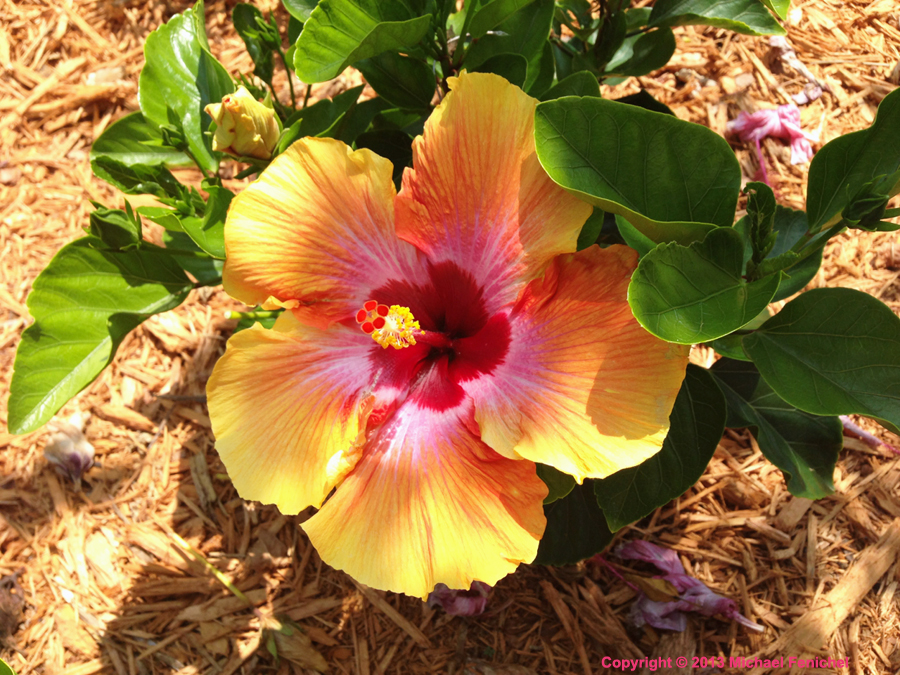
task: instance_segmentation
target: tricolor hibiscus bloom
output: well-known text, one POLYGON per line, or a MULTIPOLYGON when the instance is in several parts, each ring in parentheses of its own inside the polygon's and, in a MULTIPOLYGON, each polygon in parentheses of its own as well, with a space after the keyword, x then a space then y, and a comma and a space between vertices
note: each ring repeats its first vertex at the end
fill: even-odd
POLYGON ((532 134, 535 100, 496 75, 470 74, 450 80, 451 90, 414 142, 414 161, 396 194, 391 163, 367 150, 354 150, 333 139, 306 138, 294 144, 233 201, 226 223, 225 289, 242 302, 287 308, 270 330, 257 325, 232 337, 208 384, 208 400, 217 448, 240 495, 294 514, 311 505, 320 509, 302 525, 323 560, 370 586, 425 597, 438 584, 467 589, 474 580, 492 584, 535 556, 546 523, 541 504, 548 491, 537 475, 535 462, 548 464, 577 478, 602 477, 645 460, 660 449, 687 361, 686 348, 653 338, 633 318, 625 297, 637 255, 627 247, 591 248, 575 254, 577 236, 592 208, 554 185, 538 163, 532 134))

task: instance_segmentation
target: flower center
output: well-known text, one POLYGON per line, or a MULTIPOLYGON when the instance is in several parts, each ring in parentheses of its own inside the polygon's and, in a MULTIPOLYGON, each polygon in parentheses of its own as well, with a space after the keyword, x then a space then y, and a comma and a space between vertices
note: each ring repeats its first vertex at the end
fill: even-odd
POLYGON ((369 299, 356 314, 356 320, 363 332, 371 336, 373 340, 384 348, 391 346, 397 349, 402 349, 416 344, 415 334, 420 328, 419 322, 415 320, 409 308, 398 305, 388 306, 369 299))

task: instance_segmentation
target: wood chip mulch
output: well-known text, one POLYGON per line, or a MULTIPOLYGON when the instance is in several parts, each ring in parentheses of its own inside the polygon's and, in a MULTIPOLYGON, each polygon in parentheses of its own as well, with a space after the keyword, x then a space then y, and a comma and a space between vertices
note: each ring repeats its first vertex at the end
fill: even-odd
MULTIPOLYGON (((560 569, 526 566, 494 587, 486 614, 472 619, 452 618, 416 599, 369 590, 323 564, 297 526, 308 514, 290 517, 238 498, 216 454, 202 397, 206 379, 234 324, 223 312, 239 307, 219 290, 201 289, 175 312, 153 318, 126 338, 110 368, 60 413, 91 412, 85 433, 99 459, 79 490, 57 474, 41 453, 50 433, 45 428, 22 437, 0 433, 0 653, 20 675, 301 673, 310 672, 284 658, 276 666, 264 647, 259 616, 275 613, 296 620, 335 673, 600 674, 603 657, 816 655, 850 660, 843 674, 897 673, 900 668, 900 456, 848 437, 835 474, 836 494, 815 503, 789 495, 780 472, 764 458, 749 433, 728 431, 701 481, 683 496, 619 535, 619 539, 645 538, 678 551, 687 571, 738 603, 744 615, 766 628, 759 634, 716 619, 693 618, 684 634, 633 628, 628 617, 634 593, 595 562, 560 569), (227 590, 190 548, 231 581, 257 610, 227 590)), ((135 109, 143 37, 186 2, 145 3, 134 0, 0 0, 0 398, 5 404, 18 335, 31 322, 24 302, 34 279, 61 245, 80 235, 94 200, 121 207, 124 197, 92 176, 87 158, 91 143, 110 122, 135 109)), ((802 109, 803 127, 823 142, 871 124, 879 101, 898 84, 900 53, 900 9, 895 1, 795 0, 787 25, 788 39, 802 62, 832 90, 802 109)), ((604 90, 614 98, 644 87, 683 117, 722 132, 739 111, 786 103, 807 84, 804 76, 772 58, 767 39, 744 37, 716 29, 681 28, 676 58, 662 71, 604 90)), ((895 234, 851 233, 832 242, 813 286, 848 286, 871 293, 900 313, 900 242, 895 234)), ((781 203, 801 208, 808 165, 792 166, 783 143, 767 139, 763 150, 781 203)), ((251 63, 224 18, 234 3, 208 2, 207 22, 213 51, 232 73, 251 71, 251 63)), ((332 95, 359 78, 354 74, 313 88, 313 98, 332 95)), ((748 177, 758 169, 749 147, 733 143, 748 177)), ((896 447, 899 439, 862 420, 862 425, 896 447)))

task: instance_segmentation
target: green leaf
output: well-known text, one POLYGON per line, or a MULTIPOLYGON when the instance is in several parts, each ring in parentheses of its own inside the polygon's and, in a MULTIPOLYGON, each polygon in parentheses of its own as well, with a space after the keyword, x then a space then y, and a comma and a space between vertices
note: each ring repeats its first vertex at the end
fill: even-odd
POLYGON ((570 475, 559 471, 551 466, 540 464, 536 465, 538 477, 547 485, 549 492, 543 503, 546 505, 565 497, 570 493, 576 484, 575 479, 570 475))
POLYGON ((784 35, 785 31, 769 12, 761 0, 657 0, 650 17, 650 26, 709 25, 748 35, 784 35))
POLYGON ((541 164, 555 182, 586 201, 607 211, 621 215, 654 242, 673 241, 685 244, 700 240, 716 225, 731 227, 740 186, 740 167, 728 143, 709 129, 670 116, 599 98, 585 97, 559 99, 538 104, 535 119, 536 151, 541 164))
POLYGON ((180 214, 175 210, 162 207, 147 206, 137 207, 137 213, 168 230, 181 232, 183 229, 180 218, 180 214))
MULTIPOLYGON (((178 255, 173 257, 177 263, 184 271, 189 273, 201 284, 208 286, 215 286, 222 283, 222 274, 225 261, 209 257, 194 257, 178 255)), ((167 248, 184 251, 192 251, 200 253, 204 253, 200 247, 184 231, 165 231, 163 235, 163 242, 167 248)), ((183 220, 200 220, 192 217, 183 220)))
POLYGON ((790 5, 790 0, 763 0, 766 6, 776 13, 782 20, 786 20, 790 5))
POLYGON ((418 16, 411 0, 394 0, 388 3, 377 0, 322 0, 310 15, 298 40, 294 56, 294 65, 298 77, 306 83, 324 82, 337 76, 348 66, 358 61, 376 56, 387 51, 402 51, 420 41, 431 27, 431 14, 418 16))
POLYGON ((743 347, 767 382, 785 401, 802 410, 818 415, 837 415, 860 414, 886 421, 895 425, 900 424, 900 320, 887 306, 866 293, 846 288, 822 288, 805 292, 792 301, 754 333, 744 338, 743 347))
POLYGON ((606 478, 595 482, 595 493, 610 529, 615 531, 647 515, 660 506, 681 495, 701 477, 722 437, 726 418, 726 406, 723 394, 708 371, 690 363, 670 416, 670 430, 659 453, 637 466, 622 470, 606 478))
POLYGON ((265 82, 271 84, 274 70, 274 64, 273 51, 260 36, 257 21, 264 21, 262 12, 255 6, 245 3, 237 3, 232 12, 232 19, 235 29, 242 39, 254 63, 254 74, 265 82))
POLYGON ((483 37, 486 33, 499 25, 515 14, 521 9, 535 1, 533 0, 499 0, 473 1, 467 3, 467 12, 466 21, 468 32, 475 39, 483 37), (474 5, 471 9, 468 5, 474 5))
POLYGON ((8 664, 0 658, 0 675, 17 675, 8 664))
POLYGON ((655 112, 675 116, 675 113, 667 106, 656 99, 644 89, 643 89, 635 94, 633 94, 613 100, 620 103, 637 106, 655 112))
MULTIPOLYGON (((900 169, 900 134, 896 133, 900 126, 900 89, 887 95, 878 107, 878 114, 869 128, 836 138, 816 153, 809 167, 809 180, 806 199, 806 210, 809 215, 810 232, 818 232, 846 207, 863 186, 877 176, 892 174, 900 169)), ((891 192, 897 194, 898 184, 891 192)))
POLYGON ((284 6, 291 16, 299 22, 304 23, 309 20, 311 14, 317 5, 319 0, 281 0, 284 6))
POLYGON ((580 71, 569 76, 556 84, 541 97, 541 101, 547 101, 569 96, 587 96, 600 97, 599 83, 596 77, 587 71, 580 71))
POLYGON ((95 202, 96 209, 89 216, 89 233, 101 240, 106 247, 116 250, 134 246, 142 242, 142 229, 140 219, 135 217, 129 205, 127 211, 107 208, 95 202))
POLYGON ((127 166, 138 164, 150 166, 163 165, 171 167, 189 165, 192 161, 184 153, 162 145, 162 136, 158 128, 148 123, 140 112, 134 112, 123 117, 109 125, 93 143, 90 152, 91 161, 101 156, 109 157, 127 166))
MULTIPOLYGON (((339 132, 333 137, 349 145, 354 143, 358 137, 372 126, 375 119, 378 115, 388 109, 390 105, 379 96, 365 101, 355 102, 345 114, 341 120, 339 132)), ((418 114, 415 119, 427 119, 427 115, 418 114)))
POLYGON ((412 165, 412 137, 402 131, 385 129, 378 131, 367 132, 357 136, 356 143, 357 148, 368 148, 377 154, 390 160, 393 165, 392 179, 399 190, 404 168, 412 165))
POLYGON ((660 245, 642 258, 632 278, 628 292, 629 303, 636 318, 651 333, 667 341, 685 344, 692 344, 716 339, 742 327, 764 310, 778 288, 779 275, 773 275, 748 284, 742 279, 743 247, 739 234, 730 228, 719 228, 710 232, 704 240, 686 247, 673 243, 660 245))
POLYGON ((493 57, 506 54, 518 54, 527 61, 527 69, 523 87, 527 91, 534 87, 539 77, 548 65, 544 61, 544 52, 550 32, 554 8, 553 0, 532 0, 522 9, 514 14, 498 26, 495 34, 485 35, 472 44, 465 56, 463 65, 470 70, 477 70, 481 72, 501 72, 494 70, 488 70, 481 68, 493 57))
POLYGON ((167 107, 172 109, 180 119, 189 149, 201 168, 209 172, 217 171, 218 162, 211 150, 211 140, 205 133, 212 119, 203 110, 207 104, 219 102, 224 95, 234 92, 233 83, 224 67, 210 55, 204 25, 204 3, 200 0, 193 8, 175 16, 148 36, 144 46, 145 63, 139 81, 138 99, 145 118, 158 126, 169 125, 167 107))
POLYGON ((204 214, 202 219, 192 218, 186 218, 182 220, 183 229, 198 246, 202 250, 215 258, 224 260, 226 256, 224 237, 224 223, 228 208, 235 194, 222 186, 210 185, 203 188, 209 193, 209 197, 204 214))
MULTIPOLYGON (((751 361, 742 348, 742 343, 744 335, 742 334, 733 333, 709 342, 708 345, 721 355, 732 359, 744 361, 751 361)), ((760 314, 745 325, 742 330, 754 330, 758 328, 772 316, 767 306, 760 314)))
POLYGON ((353 107, 365 86, 360 85, 335 96, 333 100, 325 99, 296 112, 285 122, 285 129, 275 150, 279 154, 297 140, 303 137, 324 135, 331 129, 335 128, 336 123, 353 107))
POLYGON ((663 67, 668 63, 674 53, 676 45, 674 35, 670 28, 664 27, 656 30, 638 35, 627 37, 604 68, 604 75, 631 76, 641 76, 663 67))
POLYGON ((91 247, 96 240, 87 236, 62 248, 36 279, 27 303, 35 322, 24 331, 16 356, 8 409, 10 432, 18 434, 33 431, 49 420, 61 406, 90 383, 111 360, 119 344, 127 333, 151 315, 172 309, 183 301, 192 285, 172 258, 161 251, 102 251, 91 247))
POLYGON ((555 67, 552 44, 545 41, 543 45, 537 65, 536 74, 534 66, 535 62, 533 58, 529 65, 529 75, 535 75, 527 85, 527 93, 534 98, 539 98, 552 86, 555 76, 555 67))
POLYGON ((598 553, 611 543, 613 535, 608 526, 594 494, 594 481, 588 479, 581 485, 575 485, 567 496, 544 506, 547 525, 534 562, 538 564, 559 566, 576 563, 598 553))
POLYGON ((600 209, 594 208, 591 214, 582 227, 577 241, 576 250, 580 251, 598 242, 598 240, 601 234, 606 217, 606 213, 600 209))
MULTIPOLYGON (((771 259, 787 253, 793 246, 799 242, 808 231, 807 216, 805 212, 778 205, 775 210, 774 229, 777 236, 773 247, 767 258, 771 259)), ((814 278, 822 263, 823 249, 819 250, 784 270, 785 274, 773 299, 774 302, 784 299, 800 291, 814 278)))
POLYGON ((473 72, 480 72, 493 73, 498 75, 520 88, 524 86, 527 75, 528 63, 524 57, 518 54, 507 53, 509 54, 498 54, 489 58, 477 66, 473 68, 473 72))
POLYGON ((391 52, 387 52, 378 56, 358 62, 356 67, 376 93, 393 106, 414 110, 428 110, 435 94, 436 84, 435 74, 430 66, 423 61, 391 52))
POLYGON ((150 166, 139 164, 126 165, 119 161, 108 156, 98 156, 90 162, 94 175, 130 195, 141 194, 150 194, 160 198, 166 198, 177 199, 184 198, 186 190, 170 171, 161 165, 150 166))
POLYGON ((763 454, 785 474, 789 491, 796 496, 812 499, 824 497, 834 492, 833 473, 838 454, 843 445, 842 424, 838 418, 811 415, 793 407, 779 397, 760 376, 754 364, 730 359, 720 359, 712 368, 726 398, 728 409, 727 426, 733 428, 748 427, 756 438, 763 454))

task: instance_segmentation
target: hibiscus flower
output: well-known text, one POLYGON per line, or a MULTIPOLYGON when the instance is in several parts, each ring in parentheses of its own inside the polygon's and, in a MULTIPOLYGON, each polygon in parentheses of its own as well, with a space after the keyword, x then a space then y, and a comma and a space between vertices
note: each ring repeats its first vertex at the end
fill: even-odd
POLYGON ((451 91, 426 122, 423 135, 415 140, 413 168, 405 171, 399 195, 394 188, 390 161, 331 139, 305 137, 276 158, 257 180, 234 199, 226 221, 224 285, 228 294, 248 304, 287 308, 270 330, 258 325, 233 335, 206 388, 217 448, 239 494, 294 514, 312 505, 320 510, 301 525, 324 561, 372 587, 424 597, 438 584, 467 589, 474 580, 492 584, 535 556, 546 523, 541 505, 548 491, 537 475, 535 461, 548 464, 577 478, 602 477, 645 460, 660 449, 687 361, 687 349, 658 340, 637 324, 626 302, 627 285, 638 258, 630 248, 594 246, 575 254, 577 236, 592 208, 555 185, 537 162, 533 137, 534 99, 496 75, 466 74, 449 81, 451 91))

